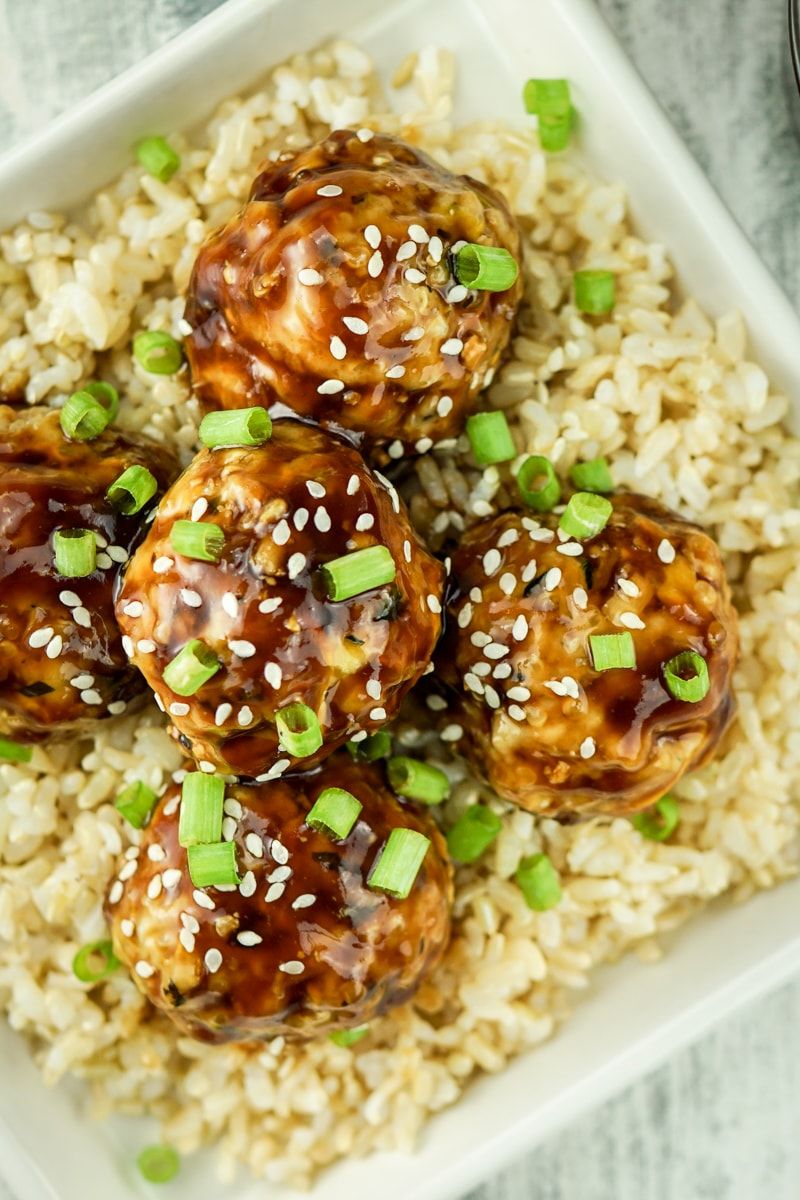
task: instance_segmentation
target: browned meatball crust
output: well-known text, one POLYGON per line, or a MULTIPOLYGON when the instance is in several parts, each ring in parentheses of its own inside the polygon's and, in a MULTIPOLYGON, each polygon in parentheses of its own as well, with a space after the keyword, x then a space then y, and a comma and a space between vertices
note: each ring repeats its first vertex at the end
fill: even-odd
POLYGON ((36 741, 49 735, 80 731, 97 719, 123 712, 130 701, 144 690, 141 679, 125 658, 114 616, 113 592, 120 569, 147 513, 128 517, 120 515, 107 500, 106 489, 131 464, 148 467, 163 489, 177 468, 170 454, 146 438, 108 429, 92 442, 69 441, 61 430, 59 412, 40 406, 20 410, 0 405, 0 733, 25 741, 36 741), (93 529, 98 539, 97 569, 87 578, 61 578, 54 565, 53 534, 60 529, 93 529))
POLYGON ((428 554, 412 530, 396 490, 370 470, 353 447, 320 430, 281 420, 263 447, 203 450, 163 498, 153 525, 128 566, 116 611, 129 651, 201 767, 250 778, 310 767, 355 734, 376 729, 395 714, 402 698, 429 664, 441 628, 442 566, 428 554), (329 601, 318 568, 332 559, 379 543, 387 546, 397 567, 395 580, 344 601, 329 601), (222 668, 191 697, 178 696, 164 683, 164 668, 191 639, 200 639, 217 654, 222 668), (278 710, 300 701, 317 713, 325 742, 314 756, 293 760, 279 749, 275 720, 278 710), (169 538, 174 521, 193 516, 223 529, 226 545, 217 564, 176 555, 169 538))
POLYGON ((457 745, 502 797, 541 813, 598 812, 617 814, 643 808, 660 798, 685 772, 701 764, 713 751, 735 710, 731 682, 738 647, 738 625, 718 549, 706 533, 646 497, 622 493, 613 499, 613 514, 603 532, 580 545, 557 534, 558 516, 533 517, 510 511, 482 522, 467 533, 453 561, 455 591, 448 610, 451 619, 438 656, 438 675, 452 687, 463 735, 457 745), (661 665, 687 649, 705 658, 711 683, 706 697, 697 703, 673 699, 665 684, 661 665), (593 665, 589 635, 630 632, 636 652, 636 668, 598 671, 593 665))
POLYGON ((352 131, 337 131, 317 144, 264 166, 242 211, 208 239, 200 251, 189 288, 186 318, 194 329, 186 345, 195 388, 209 407, 279 404, 323 424, 365 435, 369 443, 391 443, 393 457, 414 446, 418 451, 459 432, 488 373, 494 370, 508 341, 521 290, 520 281, 503 293, 467 290, 452 275, 452 249, 462 241, 503 247, 519 259, 519 233, 503 199, 482 183, 450 173, 422 153, 387 135, 374 135, 365 142, 352 131))
POLYGON ((384 785, 380 768, 354 763, 343 752, 312 774, 255 786, 230 786, 226 789, 227 837, 236 843, 240 887, 195 889, 188 874, 187 853, 178 842, 179 787, 172 787, 162 799, 138 849, 129 850, 109 891, 107 907, 116 955, 130 968, 138 987, 184 1031, 205 1041, 261 1040, 280 1035, 309 1036, 361 1024, 408 999, 440 958, 449 938, 452 872, 441 835, 429 814, 400 803, 384 785), (409 896, 400 901, 366 885, 372 868, 392 829, 405 826, 423 833, 432 841, 409 896), (335 841, 305 824, 306 815, 323 788, 344 787, 364 805, 358 820, 345 841, 335 841))

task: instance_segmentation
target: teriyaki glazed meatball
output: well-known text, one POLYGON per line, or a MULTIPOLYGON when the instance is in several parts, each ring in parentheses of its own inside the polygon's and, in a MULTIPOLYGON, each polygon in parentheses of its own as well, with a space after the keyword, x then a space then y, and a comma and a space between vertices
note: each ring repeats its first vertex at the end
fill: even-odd
POLYGON ((193 330, 186 345, 196 391, 207 406, 279 405, 331 427, 347 429, 387 448, 394 458, 457 434, 507 344, 521 292, 516 266, 520 251, 518 230, 504 200, 487 186, 469 177, 454 175, 393 136, 338 130, 317 144, 266 165, 254 183, 248 204, 201 247, 190 284, 186 317, 193 330), (503 260, 498 278, 476 278, 470 288, 458 280, 455 254, 470 243, 503 260))
MULTIPOLYGON (((284 419, 259 445, 225 445, 204 449, 163 498, 152 526, 128 566, 116 609, 126 647, 202 769, 259 779, 311 767, 348 739, 364 737, 395 715, 403 696, 428 667, 441 627, 443 568, 422 546, 391 483, 369 469, 354 447, 320 430, 284 419)), ((200 431, 204 437, 222 421, 222 442, 229 440, 224 422, 256 421, 264 439, 270 422, 264 409, 208 414, 200 431)))
POLYGON ((646 497, 623 493, 611 499, 581 493, 573 497, 564 515, 547 514, 538 519, 514 510, 483 521, 468 532, 453 559, 455 592, 450 606, 448 632, 439 652, 438 675, 448 683, 464 733, 457 745, 499 794, 533 811, 547 813, 582 811, 622 814, 653 804, 686 772, 709 758, 735 710, 731 682, 738 646, 737 620, 717 547, 703 531, 646 497))
POLYGON ((20 410, 0 405, 0 734, 18 742, 38 741, 49 735, 85 730, 94 720, 120 714, 144 689, 142 679, 126 659, 114 617, 113 592, 122 566, 158 491, 163 489, 176 472, 172 456, 144 436, 127 434, 109 428, 88 440, 66 436, 59 411, 38 406, 20 410))
POLYGON ((355 763, 343 752, 309 775, 252 786, 225 786, 222 779, 193 773, 163 796, 138 848, 129 849, 109 890, 106 907, 116 955, 127 965, 140 989, 184 1031, 205 1041, 264 1040, 278 1035, 309 1036, 358 1025, 408 999, 441 956, 449 938, 452 873, 442 837, 429 813, 404 805, 387 790, 378 767, 355 763), (213 844, 194 844, 201 831, 223 839, 213 844))

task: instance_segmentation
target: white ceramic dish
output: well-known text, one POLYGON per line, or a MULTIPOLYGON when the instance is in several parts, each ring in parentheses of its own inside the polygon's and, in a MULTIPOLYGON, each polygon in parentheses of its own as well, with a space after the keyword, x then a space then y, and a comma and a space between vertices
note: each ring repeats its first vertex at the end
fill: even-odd
MULTIPOLYGON (((571 78, 582 113, 584 150, 599 173, 626 181, 640 228, 669 246, 683 282, 714 313, 738 304, 747 317, 757 355, 786 392, 800 397, 800 321, 646 91, 589 0, 382 0, 230 0, 221 9, 0 160, 0 229, 30 209, 77 203, 125 165, 133 139, 145 131, 185 127, 204 117, 221 98, 253 83, 271 63, 335 33, 355 37, 387 68, 426 41, 449 46, 460 56, 459 116, 492 115, 521 120, 519 86, 530 74, 562 74, 571 78)), ((601 972, 571 1021, 554 1041, 511 1065, 501 1076, 479 1080, 460 1103, 432 1123, 414 1157, 383 1156, 341 1164, 323 1177, 315 1193, 322 1200, 356 1200, 373 1193, 385 1200, 445 1200, 466 1191, 501 1165, 654 1065, 730 1010, 778 983, 800 967, 800 879, 737 909, 720 903, 679 932, 667 960, 651 968, 630 961, 601 972)), ((0 1169, 18 1200, 120 1200, 152 1193, 134 1174, 134 1147, 142 1145, 143 1124, 129 1121, 92 1126, 82 1115, 77 1090, 45 1091, 23 1042, 0 1026, 0 1169)), ((203 1162, 188 1163, 170 1197, 225 1200, 203 1162)), ((261 1198, 266 1185, 243 1182, 234 1190, 238 1200, 261 1198)), ((290 1193, 269 1186, 270 1200, 286 1200, 290 1193)))

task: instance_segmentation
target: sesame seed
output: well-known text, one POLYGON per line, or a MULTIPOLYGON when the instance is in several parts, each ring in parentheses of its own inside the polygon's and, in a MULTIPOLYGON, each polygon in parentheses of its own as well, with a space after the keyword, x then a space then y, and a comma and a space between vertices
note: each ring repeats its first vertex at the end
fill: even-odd
POLYGON ((293 522, 297 531, 302 531, 307 524, 310 516, 309 510, 304 507, 300 507, 295 512, 293 516, 293 522))
POLYGON ((101 569, 108 569, 112 567, 113 563, 112 559, 108 553, 97 553, 96 558, 96 566, 101 569))
POLYGON ((368 128, 364 127, 358 130, 356 134, 359 141, 365 144, 369 142, 374 136, 374 132, 368 128))
POLYGON ((239 801, 234 798, 226 798, 224 801, 223 810, 225 814, 239 820, 242 818, 244 811, 239 801))
POLYGON ((257 884, 255 874, 249 869, 243 876, 238 888, 239 892, 243 897, 248 898, 255 894, 257 884))
POLYGON ((123 635, 121 641, 122 646, 125 653, 128 658, 132 657, 135 651, 132 639, 127 635, 123 635))
POLYGON ((290 866, 282 865, 277 867, 267 876, 267 883, 284 883, 290 879, 293 873, 290 866))
POLYGON ((177 701, 170 703, 168 711, 169 711, 170 715, 180 717, 188 715, 190 707, 187 703, 181 701, 177 701))
POLYGON ((240 727, 247 727, 253 722, 254 716, 250 707, 244 704, 237 714, 237 722, 240 727))
POLYGON ((556 547, 557 552, 569 557, 579 557, 583 552, 583 548, 579 542, 567 542, 556 547))
POLYGON ((248 947, 252 947, 261 944, 262 940, 261 936, 254 932, 245 930, 238 933, 237 936, 237 942, 243 946, 248 947))
POLYGON ((458 355, 463 348, 463 340, 457 337, 453 337, 445 341, 440 348, 440 352, 444 355, 458 355))
POLYGON ((29 636, 29 645, 35 649, 41 648, 47 644, 54 635, 54 631, 52 627, 44 627, 35 631, 29 636))
POLYGON ((228 641, 228 647, 233 654, 241 658, 249 658, 255 655, 256 651, 255 645, 250 641, 237 639, 228 641))
POLYGON ((298 279, 300 283, 306 286, 316 286, 322 284, 324 280, 323 276, 314 268, 307 267, 301 269, 298 273, 298 279))
POLYGON ((193 898, 198 906, 207 910, 214 910, 216 906, 214 900, 204 892, 199 889, 195 889, 193 892, 193 898))
POLYGON ((45 653, 48 658, 53 659, 57 658, 63 649, 63 640, 60 634, 56 634, 47 645, 45 653))
POLYGON ((443 256, 444 249, 442 240, 439 236, 435 235, 429 239, 428 248, 428 254, 435 263, 439 263, 443 256))
POLYGON ((517 721, 525 721, 525 712, 518 704, 511 704, 508 708, 508 713, 511 718, 517 721))
POLYGON ((482 631, 474 631, 470 638, 471 643, 477 647, 482 648, 488 645, 492 642, 491 636, 482 631))
POLYGON ((527 687, 520 685, 516 685, 508 689, 507 696, 511 700, 524 702, 530 699, 531 694, 529 689, 527 687))
POLYGON ((140 977, 146 979, 152 977, 155 973, 155 968, 150 964, 143 960, 139 960, 135 965, 135 971, 140 977))
POLYGON ((537 565, 536 560, 530 560, 521 573, 522 582, 527 584, 533 580, 537 572, 537 565))
POLYGON ((401 335, 401 340, 407 342, 414 342, 420 340, 424 335, 424 328, 420 326, 413 326, 401 335))
POLYGON ((424 228, 416 222, 408 226, 409 237, 413 239, 416 243, 423 244, 428 242, 430 236, 424 228))
POLYGON ((433 711, 444 711, 447 707, 447 703, 444 698, 435 694, 433 694, 427 697, 426 704, 433 711))
POLYGON ((107 550, 107 554, 112 560, 118 563, 122 563, 127 562, 129 556, 127 551, 124 547, 116 545, 110 545, 107 550))
POLYGON ((344 390, 345 384, 340 380, 331 378, 324 381, 318 386, 317 390, 318 394, 327 395, 336 394, 344 390))
POLYGON ((225 816, 223 819, 222 826, 222 836, 224 841, 229 842, 233 840, 236 832, 236 822, 234 818, 225 816))
POLYGON ((342 360, 346 357, 347 349, 345 344, 340 337, 335 335, 331 337, 329 345, 331 354, 335 359, 342 360))
POLYGON ((572 677, 566 674, 561 681, 566 691, 566 694, 572 698, 577 699, 579 698, 579 688, 576 680, 572 677))
POLYGON ((484 647, 484 655, 491 660, 497 660, 508 655, 509 648, 493 641, 484 647))
POLYGON ((313 480, 308 480, 306 483, 306 488, 310 495, 315 499, 323 499, 327 494, 325 486, 313 480))
POLYGON ((593 757, 596 751, 596 745, 595 741, 591 736, 587 736, 582 742, 580 746, 579 751, 581 758, 586 759, 593 757))
POLYGON ((528 623, 526 617, 520 613, 515 620, 512 629, 512 637, 517 641, 523 641, 527 635, 528 631, 528 623))
POLYGON ((85 673, 83 673, 73 677, 70 681, 70 684, 75 687, 82 690, 91 687, 94 683, 94 675, 85 673))
POLYGON ((572 595, 572 599, 576 607, 581 610, 586 610, 588 603, 588 596, 586 590, 580 586, 574 589, 572 595))
POLYGON ((350 741, 355 744, 357 744, 362 741, 366 739, 368 735, 366 730, 361 730, 352 734, 350 741))
POLYGON ((635 598, 640 594, 640 590, 637 584, 633 581, 621 575, 616 581, 619 588, 625 595, 631 598, 635 598))
POLYGON ((403 543, 403 553, 405 561, 409 564, 412 560, 412 549, 410 541, 406 538, 403 543))
POLYGON ((216 974, 222 965, 223 958, 219 949, 212 947, 207 950, 204 957, 204 963, 210 974, 216 974))
POLYGON ((136 872, 138 868, 137 863, 135 859, 130 859, 120 871, 118 877, 120 882, 127 882, 136 872))
POLYGON ((108 897, 110 903, 117 904, 122 897, 124 889, 122 882, 116 880, 109 890, 108 897))
MULTIPOLYGON (((288 861, 289 857, 289 853, 285 846, 277 839, 273 838, 270 847, 270 852, 273 859, 280 865, 285 865, 288 861)), ((281 760, 286 762, 288 766, 288 760, 281 760)))
POLYGON ((369 719, 376 721, 381 721, 386 719, 386 713, 385 708, 379 706, 372 709, 369 714, 369 719))
POLYGON ((437 414, 443 418, 447 416, 452 411, 453 403, 451 396, 442 396, 437 403, 437 414))
POLYGON ((226 702, 219 705, 216 710, 214 719, 216 727, 222 726, 231 714, 232 712, 232 705, 226 702))
POLYGON ((379 228, 374 224, 369 224, 364 231, 364 238, 371 249, 376 250, 380 245, 382 236, 379 228))
POLYGON ((129 937, 133 937, 135 930, 135 926, 133 921, 127 918, 120 921, 120 929, 124 936, 129 937))
POLYGON ((324 533, 330 531, 331 527, 331 519, 325 507, 321 505, 316 511, 314 515, 314 524, 317 530, 324 533))
POLYGON ((157 574, 162 574, 168 572, 174 565, 174 560, 167 556, 159 556, 154 560, 152 567, 153 571, 157 574))
POLYGON ((165 861, 167 856, 164 847, 158 844, 151 844, 147 850, 147 856, 150 861, 157 862, 165 861))
POLYGON ((463 727, 457 723, 447 724, 440 734, 441 740, 447 742, 454 742, 460 739, 464 733, 463 727))
POLYGON ((294 580, 304 570, 307 561, 306 557, 303 553, 297 552, 290 556, 287 565, 288 576, 290 580, 294 580))
POLYGON ((499 581, 500 588, 506 596, 510 596, 516 588, 517 582, 515 575, 509 572, 505 572, 501 577, 499 581))
POLYGON ((396 253, 396 258, 398 262, 406 261, 411 258, 416 254, 417 250, 416 244, 410 240, 401 244, 396 253))
POLYGON ((500 566, 502 559, 500 552, 496 548, 492 548, 484 554, 482 561, 484 572, 491 577, 497 571, 500 566))
POLYGON ((415 444, 415 449, 420 453, 426 453, 433 446, 433 442, 431 438, 426 436, 419 439, 415 444))
POLYGON ((463 629, 467 627, 472 619, 474 610, 471 602, 467 601, 463 606, 458 614, 457 621, 459 628, 463 629))
POLYGON ((102 699, 98 691, 94 689, 81 691, 80 696, 81 700, 88 705, 98 704, 102 703, 102 699))
POLYGON ((321 197, 330 198, 337 197, 343 194, 343 190, 339 185, 329 184, 317 189, 317 195, 321 197))
POLYGON ((425 277, 424 273, 416 268, 407 268, 404 273, 404 277, 407 282, 414 284, 420 284, 425 282, 425 277))
POLYGON ((355 526, 356 530, 360 532, 367 531, 373 527, 375 518, 372 514, 365 513, 360 515, 357 520, 355 526))
POLYGON ((382 692, 380 681, 373 679, 371 679, 366 682, 365 687, 366 692, 369 697, 375 700, 380 700, 382 692))
POLYGON ((470 600, 474 603, 481 603, 483 598, 482 590, 477 587, 473 587, 470 591, 469 596, 470 600))
POLYGON ((216 767, 209 761, 201 759, 196 763, 201 771, 207 774, 216 774, 216 767))
POLYGON ((265 899, 267 903, 273 903, 281 898, 285 890, 285 884, 282 882, 275 882, 270 885, 265 895, 265 899))
POLYGON ((108 545, 108 540, 99 532, 95 530, 95 539, 98 547, 105 549, 108 545))
POLYGON ((432 594, 428 594, 426 598, 427 607, 431 613, 437 614, 441 613, 442 609, 439 598, 432 594))
POLYGON ((272 532, 272 538, 275 544, 280 546, 287 543, 291 535, 290 528, 287 521, 282 518, 275 526, 272 532))
POLYGON ((404 450, 402 442, 395 440, 389 445, 387 452, 390 458, 397 459, 403 457, 404 450))
POLYGON ((205 497, 199 497, 193 504, 191 511, 191 521, 200 521, 209 508, 208 501, 205 497))
POLYGON ((405 375, 406 369, 402 364, 396 364, 385 371, 385 377, 389 379, 401 378, 405 375))
POLYGON ((155 652, 156 648, 156 644, 150 639, 141 639, 136 643, 136 647, 139 652, 143 654, 150 654, 155 652))
POLYGON ((544 682, 543 686, 547 688, 560 697, 566 696, 567 690, 562 681, 558 680, 549 680, 544 682))
POLYGON ((305 893, 297 897, 292 903, 291 907, 296 910, 299 909, 303 909, 311 906, 316 902, 316 898, 315 894, 305 893))
POLYGON ((84 628, 91 628, 91 615, 86 607, 80 605, 72 609, 72 617, 76 624, 84 628))
POLYGON ((633 630, 633 629, 640 630, 646 627, 644 621, 634 612, 627 611, 619 614, 619 621, 625 628, 633 630))
POLYGON ((108 712, 112 715, 120 715, 127 709, 127 702, 119 700, 109 703, 107 707, 108 712))
POLYGON ((280 606, 282 602, 280 598, 270 598, 260 602, 258 606, 258 611, 264 614, 269 614, 277 610, 280 606))
POLYGON ((460 239, 451 245, 451 253, 455 255, 463 246, 467 244, 464 239, 460 239))
POLYGON ((264 665, 264 676, 266 681, 273 689, 278 690, 282 682, 282 669, 277 663, 269 662, 264 665))
POLYGON ((456 284, 449 288, 446 294, 446 298, 449 303, 454 304, 459 303, 468 297, 468 289, 462 284, 456 284))
POLYGON ((494 668, 492 672, 492 677, 497 680, 502 680, 510 677, 513 668, 509 662, 499 662, 494 668))
POLYGON ((195 949, 195 935, 187 929, 183 928, 179 934, 179 941, 187 953, 193 953, 195 949))
POLYGON ((150 880, 146 891, 147 897, 154 900, 158 898, 161 894, 163 886, 161 875, 157 874, 150 880))
POLYGON ((304 972, 304 966, 302 962, 296 960, 292 960, 279 964, 278 969, 284 973, 292 975, 298 975, 304 972))
POLYGON ((560 568, 554 567, 548 570, 545 576, 544 583, 545 589, 549 592, 554 590, 560 584, 562 577, 562 572, 560 568))
POLYGON ((221 602, 222 607, 226 614, 233 618, 238 617, 239 611, 238 600, 234 593, 228 591, 223 594, 221 602))
POLYGON ((529 536, 531 540, 541 543, 549 543, 553 541, 555 536, 552 530, 544 528, 529 527, 529 536))
POLYGON ((496 690, 491 685, 487 684, 485 686, 484 698, 486 703, 493 709, 498 709, 501 703, 500 698, 496 690))
POLYGON ((477 694, 483 694, 484 686, 478 676, 472 672, 467 672, 464 676, 464 683, 467 688, 477 694))
POLYGON ((367 323, 362 318, 346 316, 342 318, 343 323, 350 332, 359 335, 366 335, 370 329, 367 323))
POLYGON ((66 590, 59 593, 59 600, 68 607, 73 607, 80 604, 80 598, 76 593, 66 590))
POLYGON ((202 606, 202 597, 198 592, 192 589, 185 589, 180 589, 180 597, 187 606, 195 608, 202 606))
POLYGON ((384 263, 382 253, 376 249, 369 259, 367 269, 370 277, 377 278, 383 269, 384 263))
POLYGON ((249 853, 258 858, 263 858, 264 850, 263 842, 260 836, 254 832, 250 832, 245 837, 244 844, 249 853))
POLYGON ((675 550, 671 543, 666 539, 662 539, 657 549, 657 555, 661 562, 668 565, 674 561, 676 554, 675 550))

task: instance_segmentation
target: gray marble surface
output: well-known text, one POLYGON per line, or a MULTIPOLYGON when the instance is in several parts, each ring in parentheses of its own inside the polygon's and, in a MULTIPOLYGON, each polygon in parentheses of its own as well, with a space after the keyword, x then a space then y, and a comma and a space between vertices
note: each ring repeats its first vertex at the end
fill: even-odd
MULTIPOLYGON (((473 1200, 798 1200, 800 1188, 800 979, 743 1011, 637 1085, 591 1113, 468 1197, 473 1200)), ((786 45, 785 0, 597 0, 642 73, 761 254, 797 303, 800 297, 800 146, 791 123, 784 68, 786 45)), ((213 8, 215 0, 0 0, 0 149, 11 143, 213 8)))

